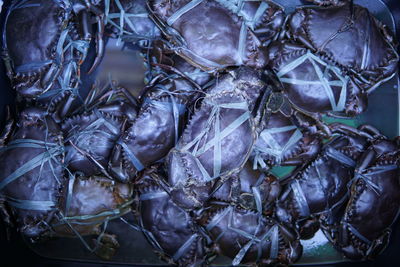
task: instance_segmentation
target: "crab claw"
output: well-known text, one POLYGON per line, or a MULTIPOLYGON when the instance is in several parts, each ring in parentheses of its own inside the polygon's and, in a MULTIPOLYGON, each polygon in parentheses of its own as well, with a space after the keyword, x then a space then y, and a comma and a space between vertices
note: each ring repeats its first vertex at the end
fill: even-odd
POLYGON ((105 43, 103 39, 104 31, 104 14, 98 14, 97 17, 97 24, 96 43, 96 56, 92 65, 87 74, 91 74, 97 67, 100 63, 103 57, 105 48, 105 43))

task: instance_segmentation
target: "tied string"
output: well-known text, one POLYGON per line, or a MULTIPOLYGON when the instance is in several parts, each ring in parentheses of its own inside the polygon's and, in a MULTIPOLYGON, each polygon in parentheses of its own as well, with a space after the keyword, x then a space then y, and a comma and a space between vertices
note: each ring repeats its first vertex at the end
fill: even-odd
POLYGON ((307 49, 307 53, 303 55, 291 62, 287 64, 276 73, 281 82, 290 84, 310 86, 311 85, 319 85, 323 87, 332 107, 332 111, 337 111, 339 112, 344 110, 347 96, 347 86, 349 79, 348 75, 342 76, 340 69, 334 66, 329 65, 311 52, 307 49), (282 77, 292 71, 308 60, 311 63, 319 79, 315 81, 309 80, 301 80, 292 78, 288 78, 282 77), (333 92, 332 86, 341 87, 340 95, 339 99, 337 103, 333 92), (330 72, 333 72, 335 76, 339 77, 339 80, 330 80, 330 72), (322 71, 319 65, 321 65, 326 69, 322 71))
POLYGON ((257 211, 261 216, 263 208, 262 203, 262 199, 260 189, 261 184, 263 183, 266 177, 266 175, 265 173, 261 173, 257 181, 254 186, 251 187, 251 188, 256 206, 257 211))
MULTIPOLYGON (((355 183, 360 180, 363 180, 368 187, 375 193, 379 196, 381 195, 382 190, 381 186, 377 183, 373 181, 373 176, 376 175, 382 174, 382 173, 398 169, 398 165, 384 165, 382 166, 377 166, 369 168, 370 171, 367 173, 356 172, 354 177, 349 181, 348 187, 350 187, 355 183)), ((377 178, 378 182, 379 180, 379 176, 377 178)))
POLYGON ((229 231, 232 231, 237 234, 244 237, 249 240, 239 251, 233 260, 232 263, 233 266, 239 265, 248 251, 253 245, 257 244, 258 248, 257 252, 257 261, 261 259, 262 253, 262 246, 264 241, 268 241, 270 245, 270 249, 269 258, 274 259, 278 258, 279 248, 279 225, 275 224, 263 235, 260 238, 255 235, 263 226, 260 219, 261 215, 259 215, 258 225, 255 229, 254 234, 249 233, 238 228, 233 227, 234 217, 234 206, 230 206, 222 212, 216 215, 206 227, 206 231, 211 231, 215 227, 227 216, 229 216, 228 220, 228 224, 225 230, 222 231, 218 236, 215 241, 216 243, 225 234, 229 231))
POLYGON ((347 229, 351 232, 358 238, 364 242, 369 246, 372 245, 372 241, 367 238, 363 235, 351 224, 345 221, 343 221, 340 223, 347 227, 347 229))
POLYGON ((207 103, 212 105, 212 110, 204 128, 191 142, 178 149, 182 152, 187 152, 192 155, 205 180, 210 181, 219 177, 221 173, 222 153, 222 140, 232 133, 246 121, 250 119, 250 113, 248 109, 248 104, 245 102, 238 102, 236 103, 227 103, 223 104, 207 103), (220 112, 222 108, 227 109, 242 110, 246 111, 237 118, 222 131, 220 119, 221 116, 220 112), (213 164, 213 174, 209 174, 198 158, 212 147, 214 151, 213 164), (209 133, 214 127, 214 137, 209 140, 209 133), (200 147, 201 142, 205 144, 200 147))
POLYGON ((285 153, 295 145, 303 136, 300 130, 295 126, 293 125, 289 126, 279 127, 266 129, 261 132, 259 140, 257 141, 254 149, 256 154, 254 159, 253 168, 257 168, 258 163, 262 168, 267 166, 262 158, 262 154, 270 155, 274 157, 276 161, 277 161, 279 165, 282 161, 285 153), (273 136, 273 134, 288 132, 294 130, 295 130, 286 143, 282 147, 279 143, 273 136))
POLYGON ((185 58, 194 65, 199 67, 202 66, 208 66, 212 68, 221 69, 230 66, 229 64, 220 64, 216 62, 210 60, 199 55, 190 49, 189 49, 186 41, 184 37, 176 30, 172 26, 173 23, 183 15, 205 0, 193 0, 186 5, 179 9, 168 19, 167 18, 167 23, 164 23, 152 10, 150 6, 148 7, 151 12, 150 17, 157 25, 162 30, 165 35, 170 36, 174 43, 168 42, 167 44, 171 50, 178 54, 182 54, 185 55, 185 58))

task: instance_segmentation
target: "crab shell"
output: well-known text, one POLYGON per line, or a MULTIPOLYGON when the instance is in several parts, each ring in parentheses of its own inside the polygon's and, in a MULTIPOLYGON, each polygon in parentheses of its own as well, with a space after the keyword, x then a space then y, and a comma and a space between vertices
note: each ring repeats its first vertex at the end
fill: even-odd
POLYGON ((178 0, 173 1, 159 0, 151 0, 149 4, 154 19, 169 40, 173 49, 190 63, 204 70, 220 70, 230 66, 246 65, 251 67, 262 68, 265 64, 265 53, 264 48, 275 36, 280 29, 284 17, 282 8, 269 1, 248 1, 240 5, 236 2, 220 0, 212 1, 200 1, 178 0))
POLYGON ((302 45, 296 44, 289 41, 282 41, 271 44, 269 49, 270 59, 269 66, 273 69, 283 86, 284 93, 295 108, 311 113, 344 113, 345 116, 354 116, 363 112, 367 107, 367 93, 356 84, 351 77, 342 69, 334 64, 326 57, 313 52, 302 45))
POLYGON ((89 235, 101 232, 99 227, 104 221, 112 219, 116 217, 122 216, 130 211, 130 205, 133 195, 133 186, 128 184, 116 183, 104 177, 97 176, 87 177, 79 176, 72 180, 68 181, 69 190, 64 198, 61 206, 64 207, 62 211, 64 217, 60 217, 51 221, 55 236, 69 236, 76 237, 76 231, 81 235, 89 235), (68 201, 69 207, 66 207, 68 201), (71 230, 73 226, 75 231, 71 230))
MULTIPOLYGON (((343 135, 335 138, 325 145, 315 160, 306 165, 300 172, 298 172, 286 186, 277 205, 278 209, 277 214, 280 220, 284 222, 297 221, 301 221, 307 219, 311 216, 317 216, 323 214, 328 214, 347 202, 348 184, 354 174, 355 165, 358 158, 365 150, 367 146, 367 140, 363 137, 357 136, 343 135)), ((307 239, 314 235, 316 229, 312 228, 310 233, 305 229, 299 229, 304 234, 302 238, 307 239)))
POLYGON ((333 64, 344 70, 348 75, 352 75, 357 83, 365 90, 369 91, 374 89, 381 83, 391 78, 396 73, 399 57, 396 50, 397 44, 393 36, 385 26, 371 15, 366 8, 356 5, 347 4, 343 6, 336 6, 324 8, 318 7, 299 7, 290 17, 287 25, 290 38, 299 42, 333 64))
POLYGON ((98 162, 103 166, 107 166, 112 150, 121 132, 122 120, 118 118, 97 110, 89 113, 75 116, 64 121, 62 125, 62 129, 64 133, 66 141, 75 144, 66 143, 66 162, 70 171, 79 171, 88 176, 100 173, 99 167, 84 154, 77 150, 74 146, 76 146, 81 150, 93 157, 98 162))
POLYGON ((274 176, 252 168, 252 164, 248 161, 244 167, 237 176, 230 177, 220 186, 216 192, 211 195, 213 199, 230 203, 236 202, 241 207, 245 209, 256 210, 263 212, 271 212, 271 204, 278 198, 280 191, 280 185, 278 179, 274 176))
POLYGON ((241 170, 250 155, 256 136, 256 127, 252 113, 257 99, 265 90, 265 85, 259 77, 257 72, 246 68, 240 68, 233 73, 223 76, 216 85, 210 88, 200 107, 195 112, 176 146, 169 154, 167 158, 168 174, 168 182, 174 190, 173 197, 177 204, 187 208, 200 207, 209 196, 212 185, 217 178, 228 176, 241 170))
POLYGON ((7 52, 4 57, 9 73, 14 88, 22 99, 36 99, 43 105, 50 107, 61 101, 68 95, 75 94, 80 82, 79 73, 80 66, 84 60, 89 46, 89 42, 81 38, 73 20, 74 16, 70 1, 44 1, 39 3, 31 0, 27 1, 13 1, 8 11, 4 29, 3 49, 7 52))
POLYGON ((65 183, 63 162, 64 160, 63 137, 59 127, 47 115, 45 111, 35 108, 29 108, 22 111, 19 116, 18 127, 12 135, 8 144, 4 146, 0 158, 1 173, 0 178, 0 194, 11 208, 17 222, 19 230, 26 236, 32 238, 38 238, 44 231, 48 230, 48 223, 52 218, 55 211, 59 208, 58 204, 62 196, 65 183))
POLYGON ((206 255, 205 244, 205 240, 202 236, 199 228, 194 222, 189 213, 178 206, 174 203, 168 193, 158 186, 150 186, 141 189, 140 196, 140 214, 143 231, 146 236, 155 249, 160 253, 162 258, 171 264, 176 264, 180 266, 194 266, 203 263, 206 255))
POLYGON ((271 217, 267 217, 255 212, 238 208, 234 206, 228 206, 223 208, 207 212, 204 216, 203 222, 201 223, 215 244, 217 252, 232 259, 232 265, 245 264, 280 264, 287 265, 296 262, 300 257, 302 253, 302 246, 296 233, 292 229, 280 224, 271 217))
POLYGON ((144 100, 137 117, 132 122, 132 124, 122 135, 114 148, 109 164, 109 170, 112 176, 119 181, 124 182, 132 181, 138 172, 159 160, 163 159, 175 144, 181 130, 186 110, 186 104, 180 97, 166 92, 159 92, 156 87, 152 94, 149 94, 144 100))
MULTIPOLYGON (((337 226, 336 233, 333 230, 330 235, 334 237, 336 247, 343 252, 346 257, 357 260, 366 259, 373 259, 383 251, 388 244, 391 231, 391 226, 398 217, 400 204, 400 197, 399 193, 400 187, 399 175, 400 175, 399 161, 397 153, 399 149, 398 145, 389 140, 378 140, 373 143, 364 155, 368 154, 372 150, 377 151, 377 156, 364 168, 357 172, 353 180, 350 199, 348 203, 343 217, 340 223, 341 227, 337 226)), ((363 161, 361 160, 357 167, 361 167, 363 161)))

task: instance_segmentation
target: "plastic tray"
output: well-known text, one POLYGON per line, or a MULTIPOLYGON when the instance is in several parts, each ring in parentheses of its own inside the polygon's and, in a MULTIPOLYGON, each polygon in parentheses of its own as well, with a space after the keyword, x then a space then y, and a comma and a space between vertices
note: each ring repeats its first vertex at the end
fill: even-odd
MULTIPOLYGON (((104 262, 92 253, 88 251, 78 239, 68 238, 56 238, 42 243, 32 244, 27 240, 26 244, 37 254, 45 258, 70 261, 91 262, 101 264, 111 264, 109 263, 136 265, 165 265, 165 263, 158 259, 152 248, 141 232, 137 231, 121 220, 115 220, 110 222, 106 232, 117 235, 120 247, 111 262, 104 262)), ((355 126, 366 123, 372 124, 391 138, 400 134, 400 121, 399 104, 400 100, 399 85, 399 77, 397 75, 373 92, 369 98, 369 106, 367 111, 354 119, 340 121, 355 126)), ((346 260, 329 243, 319 230, 313 239, 302 242, 304 249, 303 255, 297 265, 306 265, 337 264, 346 260)), ((400 25, 399 7, 395 8, 397 0, 388 1, 374 0, 354 0, 355 3, 365 7, 380 20, 386 24, 395 33, 400 25)), ((398 222, 394 228, 391 243, 386 251, 375 262, 386 263, 400 262, 400 255, 396 252, 400 247, 399 227, 398 222)), ((12 103, 13 95, 7 87, 7 82, 4 74, 0 74, 2 89, 2 96, 0 100, 0 108, 7 104, 12 103)), ((292 12, 296 6, 304 5, 304 2, 297 0, 286 1, 282 0, 274 0, 285 7, 287 13, 292 12)), ((227 258, 220 256, 213 263, 217 265, 230 265, 231 261, 227 258)), ((125 220, 132 222, 133 218, 128 215, 125 220)), ((356 262, 350 265, 358 265, 356 262)), ((138 79, 143 77, 139 75, 138 79)))

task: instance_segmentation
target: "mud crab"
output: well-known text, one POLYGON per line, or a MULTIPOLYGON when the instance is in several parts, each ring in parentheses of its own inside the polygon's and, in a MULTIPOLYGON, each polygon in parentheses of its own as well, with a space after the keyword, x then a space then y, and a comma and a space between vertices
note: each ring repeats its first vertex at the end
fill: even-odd
POLYGON ((277 34, 280 29, 284 16, 282 8, 270 1, 232 1, 218 0, 212 1, 192 0, 178 0, 174 1, 152 0, 149 4, 150 16, 168 39, 171 49, 195 66, 207 71, 218 71, 227 67, 244 65, 258 68, 262 68, 266 64, 265 47, 277 34))
POLYGON ((65 136, 66 158, 65 160, 68 167, 73 172, 78 171, 83 173, 87 176, 101 173, 111 179, 111 175, 107 172, 107 168, 111 153, 117 141, 124 130, 136 117, 137 111, 137 100, 132 96, 128 90, 115 84, 115 82, 111 82, 110 88, 104 92, 98 92, 95 86, 85 101, 85 110, 75 115, 64 120, 61 126, 65 136))
POLYGON ((87 249, 104 259, 110 260, 115 253, 119 246, 116 236, 106 232, 109 221, 120 217, 131 211, 131 205, 133 202, 133 189, 132 185, 116 183, 105 177, 98 176, 86 177, 77 175, 69 177, 67 189, 61 203, 59 203, 60 210, 49 224, 52 230, 45 233, 41 236, 43 240, 56 237, 70 237, 79 238, 87 249), (83 236, 97 236, 94 240, 94 246, 90 246, 83 237, 83 236))
POLYGON ((381 84, 394 76, 396 71, 399 58, 396 48, 397 43, 387 27, 372 16, 367 9, 348 1, 345 5, 325 7, 305 6, 299 7, 289 18, 281 39, 270 51, 270 64, 283 83, 290 100, 297 106, 310 112, 314 112, 322 109, 347 116, 354 116, 364 111, 367 105, 367 96, 381 84))
POLYGON ((221 201, 234 204, 242 208, 259 212, 260 214, 265 213, 265 214, 273 212, 272 207, 280 194, 280 187, 278 179, 274 176, 258 170, 253 170, 251 162, 248 161, 243 168, 238 174, 228 178, 221 184, 216 184, 214 189, 208 202, 212 205, 213 201, 217 203, 221 201))
POLYGON ((186 119, 186 112, 188 107, 195 98, 201 88, 197 83, 184 75, 182 76, 178 73, 173 74, 169 72, 164 72, 157 75, 148 85, 140 96, 141 106, 137 116, 132 122, 131 126, 126 129, 118 141, 113 153, 109 166, 110 173, 117 179, 124 182, 132 181, 138 172, 150 165, 164 158, 177 142, 186 119))
POLYGON ((104 47, 103 32, 103 15, 98 1, 72 1, 66 0, 50 1, 14 0, 7 11, 3 32, 3 55, 8 75, 14 88, 17 92, 21 101, 35 99, 41 104, 48 108, 50 113, 56 111, 61 118, 68 112, 74 101, 80 97, 81 83, 81 65, 85 61, 92 38, 92 26, 90 15, 96 16, 97 25, 96 40, 97 54, 91 67, 90 72, 100 63, 104 47))
POLYGON ((214 249, 219 253, 227 256, 232 259, 232 265, 247 264, 290 264, 298 260, 302 253, 302 246, 296 232, 273 219, 253 211, 241 209, 235 206, 226 205, 221 207, 212 209, 204 213, 202 220, 200 223, 205 228, 211 239, 215 242, 214 249))
POLYGON ((261 120, 264 104, 257 103, 257 99, 265 93, 267 86, 261 79, 261 74, 249 68, 242 67, 222 78, 206 92, 208 94, 202 99, 201 106, 195 112, 174 149, 169 154, 167 158, 168 174, 168 182, 174 190, 172 194, 174 201, 186 208, 201 207, 205 200, 209 197, 210 191, 217 178, 224 178, 240 171, 243 167, 251 153, 257 135, 256 127, 260 126, 256 121, 261 120))
POLYGON ((7 127, 8 132, 4 133, 2 140, 3 142, 1 150, 0 163, 2 171, 0 183, 1 208, 6 222, 11 222, 7 207, 9 207, 16 221, 18 229, 27 237, 35 239, 49 229, 49 222, 52 220, 63 192, 66 179, 64 174, 65 170, 63 165, 64 155, 63 137, 60 129, 56 123, 51 119, 45 111, 37 108, 29 108, 22 111, 16 124, 16 129, 12 127, 7 127))
POLYGON ((195 222, 187 211, 184 210, 175 204, 165 189, 157 184, 157 180, 163 179, 155 168, 150 168, 142 174, 141 180, 147 179, 147 185, 141 187, 139 196, 140 206, 140 219, 142 230, 149 241, 163 259, 171 264, 176 264, 180 266, 194 266, 205 262, 207 254, 207 241, 204 237, 199 226, 195 222))
POLYGON ((323 146, 317 157, 301 169, 295 172, 295 174, 285 182, 285 188, 277 203, 277 214, 281 221, 288 222, 297 222, 303 239, 311 238, 318 229, 318 218, 313 219, 322 214, 329 216, 333 210, 345 204, 348 198, 348 183, 352 179, 357 161, 360 156, 366 149, 369 141, 374 139, 376 131, 372 126, 366 125, 361 126, 357 129, 341 124, 335 123, 330 126, 335 133, 339 134, 323 146))
POLYGON ((351 180, 351 185, 350 198, 348 202, 343 215, 340 220, 330 225, 324 229, 326 235, 332 242, 346 257, 356 260, 372 259, 381 253, 388 246, 391 230, 391 226, 397 218, 400 210, 400 197, 398 193, 400 189, 399 176, 399 140, 398 136, 395 140, 390 140, 377 132, 377 139, 373 141, 366 151, 362 154, 355 167, 355 172, 354 176, 351 180))

